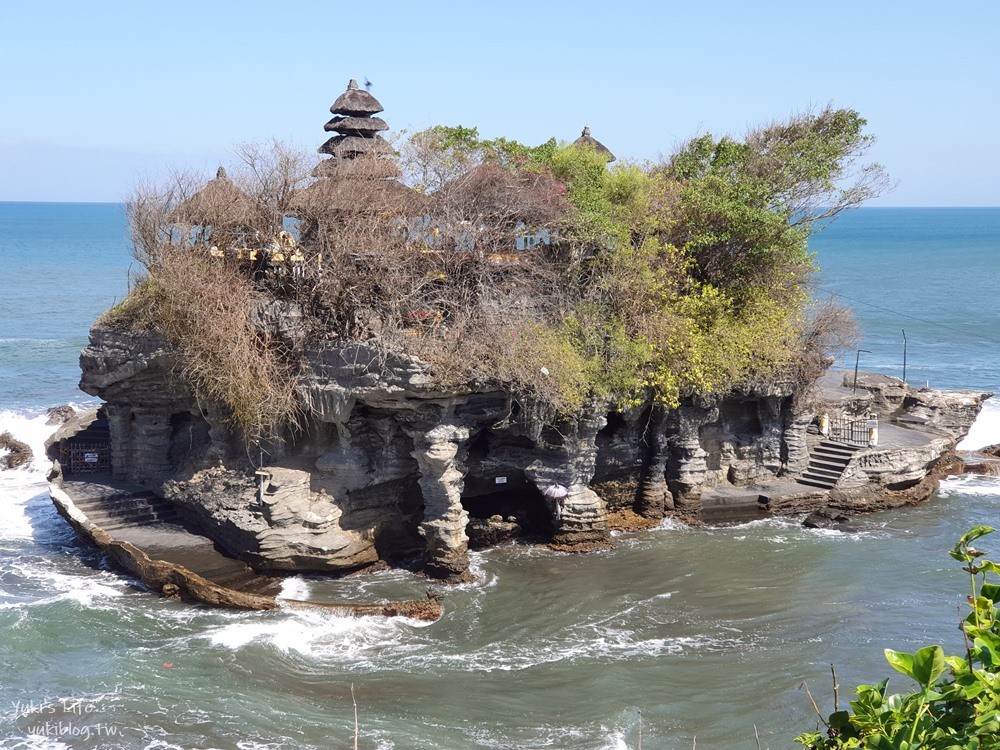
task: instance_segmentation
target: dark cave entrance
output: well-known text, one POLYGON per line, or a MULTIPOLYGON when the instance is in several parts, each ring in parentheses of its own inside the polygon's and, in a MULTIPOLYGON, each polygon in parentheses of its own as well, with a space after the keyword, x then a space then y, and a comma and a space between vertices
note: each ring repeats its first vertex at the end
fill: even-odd
POLYGON ((200 415, 195 415, 190 412, 176 412, 170 418, 170 437, 168 453, 170 464, 174 471, 182 469, 188 462, 202 457, 211 443, 209 423, 200 415))
POLYGON ((488 432, 484 430, 471 442, 467 462, 468 470, 465 478, 462 503, 470 518, 467 528, 470 549, 480 549, 518 538, 528 538, 539 541, 549 540, 554 531, 551 515, 542 492, 527 478, 523 470, 491 458, 488 432))

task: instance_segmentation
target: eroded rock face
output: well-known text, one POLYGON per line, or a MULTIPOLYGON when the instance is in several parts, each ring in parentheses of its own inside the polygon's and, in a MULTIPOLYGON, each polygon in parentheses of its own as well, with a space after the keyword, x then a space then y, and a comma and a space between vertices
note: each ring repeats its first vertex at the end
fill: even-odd
POLYGON ((961 440, 968 432, 970 427, 980 412, 984 401, 993 394, 970 391, 947 391, 921 389, 908 392, 902 405, 909 419, 926 428, 940 432, 955 441, 961 440))
POLYGON ((923 479, 938 461, 942 455, 953 447, 954 439, 941 437, 929 441, 921 445, 910 447, 871 448, 854 457, 843 474, 839 484, 840 488, 846 490, 873 485, 893 490, 904 489, 915 484, 923 479))
POLYGON ((60 405, 62 406, 52 407, 46 410, 47 417, 46 425, 63 425, 75 416, 76 412, 72 406, 68 405, 60 405))
POLYGON ((468 569, 468 538, 465 531, 469 516, 462 504, 462 492, 464 485, 464 460, 470 432, 467 426, 445 423, 415 434, 413 455, 419 467, 419 482, 424 504, 423 520, 419 529, 426 542, 426 571, 433 576, 448 579, 461 577, 468 569))
MULTIPOLYGON (((249 446, 229 428, 223 408, 199 402, 175 373, 182 371, 166 343, 154 335, 95 328, 81 357, 82 389, 105 400, 114 476, 152 487, 175 502, 225 549, 262 569, 285 571, 345 571, 382 561, 420 563, 431 576, 458 581, 467 575, 470 522, 484 545, 521 533, 568 551, 609 545, 608 504, 654 520, 671 511, 690 517, 700 512, 702 493, 710 487, 750 487, 801 471, 809 459, 811 412, 789 388, 687 400, 674 410, 643 403, 625 413, 595 402, 574 418, 545 417, 501 391, 478 385, 441 388, 425 363, 360 342, 314 342, 305 347, 304 366, 296 386, 308 413, 303 428, 270 445, 249 446)), ((875 483, 889 491, 920 479, 935 459, 935 452, 969 424, 980 403, 974 395, 947 397, 915 395, 913 414, 941 426, 940 443, 914 450, 912 456, 870 454, 846 475, 847 488, 875 483)), ((284 307, 263 306, 258 319, 291 342, 298 340, 297 317, 284 307)))

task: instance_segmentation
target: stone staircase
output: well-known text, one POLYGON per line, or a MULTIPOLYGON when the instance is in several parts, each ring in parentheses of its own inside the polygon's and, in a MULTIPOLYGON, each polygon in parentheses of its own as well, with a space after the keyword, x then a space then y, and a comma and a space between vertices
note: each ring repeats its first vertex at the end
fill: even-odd
POLYGON ((281 578, 259 574, 244 562, 224 554, 207 538, 184 522, 173 504, 149 491, 136 487, 114 487, 109 479, 102 483, 70 481, 64 483, 64 488, 72 492, 76 507, 85 514, 88 520, 118 541, 129 542, 141 547, 152 557, 181 565, 215 584, 242 593, 272 597, 281 591, 281 578), (97 491, 86 491, 93 486, 97 491))
POLYGON ((831 489, 837 484, 854 454, 860 447, 845 443, 828 440, 823 440, 811 453, 807 468, 796 480, 801 484, 822 489, 831 489))
POLYGON ((106 498, 98 497, 86 502, 81 502, 77 505, 87 516, 89 520, 109 533, 129 526, 150 524, 159 522, 164 523, 176 522, 179 516, 177 510, 172 504, 148 491, 132 494, 123 493, 106 498))

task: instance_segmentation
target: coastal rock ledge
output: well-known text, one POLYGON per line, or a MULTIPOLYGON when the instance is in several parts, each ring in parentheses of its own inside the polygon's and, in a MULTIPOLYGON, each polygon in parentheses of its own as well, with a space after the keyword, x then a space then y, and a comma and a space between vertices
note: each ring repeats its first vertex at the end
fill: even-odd
POLYGON ((658 520, 669 514, 693 521, 733 520, 833 506, 841 510, 871 510, 927 497, 928 477, 970 427, 989 393, 912 390, 896 379, 867 378, 851 389, 829 376, 809 391, 778 383, 758 390, 687 399, 675 410, 647 404, 623 411, 595 402, 573 419, 554 419, 486 384, 441 388, 425 363, 365 343, 328 341, 309 343, 296 387, 305 413, 300 428, 266 444, 248 446, 217 405, 199 402, 180 376, 178 358, 158 335, 97 325, 81 355, 82 390, 104 401, 97 415, 65 425, 48 449, 57 464, 53 480, 86 478, 89 461, 105 460, 112 479, 142 486, 168 502, 226 552, 264 573, 345 572, 385 562, 419 569, 448 582, 468 579, 469 523, 478 545, 520 536, 571 552, 610 546, 612 519, 658 520), (879 444, 857 446, 830 489, 802 483, 821 443, 820 416, 842 417, 879 412, 879 444))

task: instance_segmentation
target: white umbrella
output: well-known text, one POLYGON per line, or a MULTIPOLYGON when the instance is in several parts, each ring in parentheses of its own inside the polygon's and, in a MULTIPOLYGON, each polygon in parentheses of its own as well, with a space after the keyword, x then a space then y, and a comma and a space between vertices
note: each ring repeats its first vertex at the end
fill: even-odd
POLYGON ((568 490, 565 486, 558 484, 552 484, 543 493, 545 497, 552 499, 559 500, 566 497, 568 494, 568 490))

